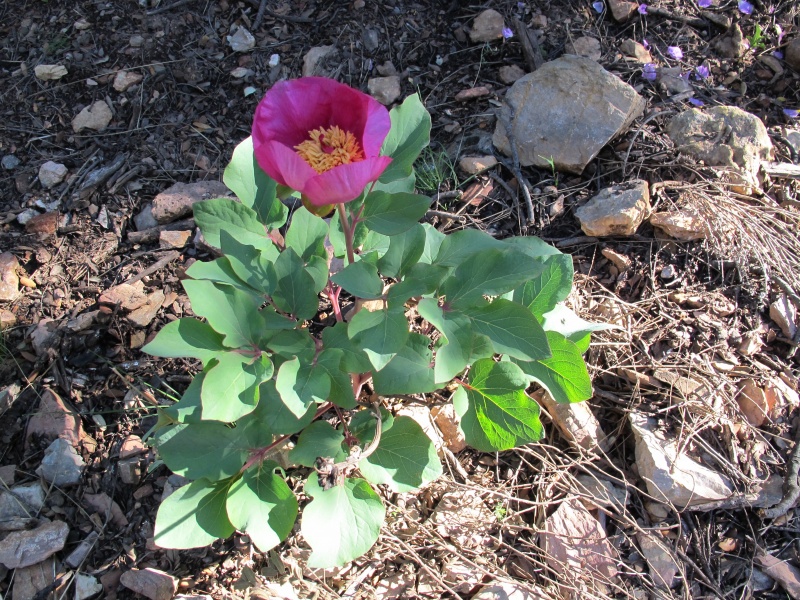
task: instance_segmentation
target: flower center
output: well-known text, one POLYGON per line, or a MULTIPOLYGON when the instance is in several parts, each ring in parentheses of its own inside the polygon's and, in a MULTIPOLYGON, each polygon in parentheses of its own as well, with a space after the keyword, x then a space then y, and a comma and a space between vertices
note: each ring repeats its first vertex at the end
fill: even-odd
POLYGON ((309 139, 294 147, 299 155, 318 173, 322 173, 342 164, 348 164, 364 160, 365 156, 356 138, 351 132, 345 131, 337 126, 333 126, 327 129, 323 128, 316 129, 309 132, 309 139))

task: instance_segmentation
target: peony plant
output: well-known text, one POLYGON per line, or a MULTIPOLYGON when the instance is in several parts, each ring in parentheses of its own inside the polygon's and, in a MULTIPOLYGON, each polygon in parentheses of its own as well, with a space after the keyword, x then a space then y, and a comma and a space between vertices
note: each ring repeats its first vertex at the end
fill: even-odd
POLYGON ((415 490, 439 477, 443 471, 433 443, 414 419, 389 413, 384 399, 448 390, 467 443, 480 452, 503 451, 541 439, 540 407, 525 392, 533 384, 543 387, 557 402, 578 402, 591 397, 592 388, 583 358, 593 327, 561 304, 572 289, 572 259, 534 237, 495 238, 478 230, 465 230, 447 235, 422 222, 432 199, 414 193, 414 161, 429 141, 431 121, 418 96, 411 96, 390 112, 367 95, 329 79, 305 78, 274 84, 257 107, 251 136, 238 145, 222 179, 238 198, 218 198, 195 204, 195 219, 207 243, 220 251, 213 261, 192 263, 183 284, 197 318, 182 318, 167 324, 143 350, 158 357, 191 357, 203 366, 177 403, 163 407, 151 440, 165 466, 192 481, 161 502, 155 525, 155 542, 163 548, 199 548, 239 531, 248 535, 257 549, 265 553, 291 534, 302 502, 301 534, 311 548, 310 567, 339 566, 367 552, 377 539, 386 514, 381 496, 415 490), (284 200, 298 195, 303 204, 290 215, 284 200))

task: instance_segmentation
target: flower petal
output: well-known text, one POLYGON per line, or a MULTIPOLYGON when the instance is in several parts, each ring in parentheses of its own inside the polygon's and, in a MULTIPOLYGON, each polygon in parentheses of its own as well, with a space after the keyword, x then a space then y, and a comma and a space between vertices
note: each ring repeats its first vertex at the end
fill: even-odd
POLYGON ((308 180, 316 176, 316 171, 298 155, 296 151, 276 141, 269 141, 265 143, 257 144, 254 139, 254 152, 258 163, 264 171, 279 183, 298 191, 302 190, 308 180))
POLYGON ((307 181, 303 188, 299 190, 315 205, 343 203, 351 201, 358 197, 368 183, 377 180, 391 162, 391 157, 382 156, 369 158, 362 161, 338 166, 326 172, 316 175, 307 181))

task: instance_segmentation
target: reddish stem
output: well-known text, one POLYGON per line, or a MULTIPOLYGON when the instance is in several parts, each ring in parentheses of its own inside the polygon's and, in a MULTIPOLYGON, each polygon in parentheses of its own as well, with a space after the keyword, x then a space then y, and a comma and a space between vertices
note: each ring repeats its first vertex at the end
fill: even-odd
POLYGON ((339 301, 339 297, 342 288, 334 284, 330 281, 328 281, 328 288, 326 291, 330 301, 336 318, 338 322, 342 322, 343 318, 339 301))
POLYGON ((353 264, 354 262, 353 232, 354 228, 350 223, 343 204, 337 204, 337 209, 339 218, 346 244, 347 253, 349 264, 353 264))

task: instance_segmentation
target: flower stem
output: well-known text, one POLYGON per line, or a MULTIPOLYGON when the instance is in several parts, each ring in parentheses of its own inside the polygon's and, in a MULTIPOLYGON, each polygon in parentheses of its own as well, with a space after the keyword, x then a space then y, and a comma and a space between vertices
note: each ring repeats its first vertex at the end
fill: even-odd
POLYGON ((343 204, 339 203, 337 207, 340 223, 345 238, 348 260, 349 264, 354 264, 354 250, 353 246, 354 228, 350 223, 343 204))

